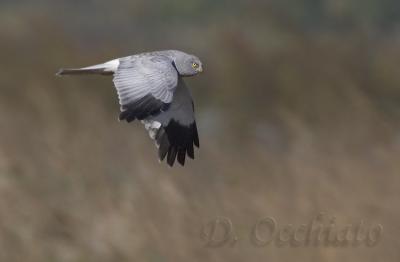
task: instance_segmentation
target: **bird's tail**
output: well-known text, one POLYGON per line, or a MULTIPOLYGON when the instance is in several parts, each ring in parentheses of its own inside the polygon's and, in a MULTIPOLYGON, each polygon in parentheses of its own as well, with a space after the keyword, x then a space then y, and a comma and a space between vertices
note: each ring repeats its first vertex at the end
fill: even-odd
POLYGON ((119 65, 119 59, 115 59, 102 64, 81 68, 60 69, 56 74, 57 76, 70 75, 80 75, 93 74, 108 75, 112 75, 117 69, 119 65))

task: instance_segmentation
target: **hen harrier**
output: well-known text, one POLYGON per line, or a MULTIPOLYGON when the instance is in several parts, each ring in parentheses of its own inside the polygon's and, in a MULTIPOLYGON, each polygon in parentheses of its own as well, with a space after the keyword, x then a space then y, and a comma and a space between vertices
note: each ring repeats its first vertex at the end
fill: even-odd
POLYGON ((105 63, 87 67, 74 69, 61 69, 56 75, 75 75, 88 74, 113 75, 113 82, 118 94, 121 111, 118 119, 130 122, 136 119, 141 120, 158 148, 158 155, 161 162, 166 157, 168 165, 173 166, 176 158, 180 164, 184 166, 186 154, 194 160, 194 145, 199 147, 199 138, 194 113, 194 104, 190 93, 184 82, 183 77, 193 76, 203 71, 202 63, 196 56, 175 50, 166 50, 139 54, 111 60, 105 63))

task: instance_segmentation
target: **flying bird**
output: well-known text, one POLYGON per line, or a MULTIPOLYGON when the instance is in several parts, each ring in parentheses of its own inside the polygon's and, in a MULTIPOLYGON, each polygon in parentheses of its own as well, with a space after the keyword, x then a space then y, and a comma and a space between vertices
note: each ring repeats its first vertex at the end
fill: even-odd
POLYGON ((114 85, 118 94, 121 112, 118 120, 124 120, 129 123, 137 119, 143 123, 158 148, 158 156, 161 162, 166 158, 167 163, 172 167, 176 159, 183 166, 185 162, 186 155, 194 160, 194 146, 199 147, 199 140, 194 111, 194 104, 189 90, 185 84, 183 78, 193 76, 203 71, 202 63, 198 57, 176 50, 165 50, 138 54, 116 59, 100 64, 87 67, 70 69, 60 69, 57 75, 82 75, 87 74, 112 75, 114 85))

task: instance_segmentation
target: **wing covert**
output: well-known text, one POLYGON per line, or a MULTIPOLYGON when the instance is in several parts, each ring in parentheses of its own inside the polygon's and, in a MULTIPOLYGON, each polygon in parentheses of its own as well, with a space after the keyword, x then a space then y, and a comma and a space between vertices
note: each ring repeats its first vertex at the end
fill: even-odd
POLYGON ((137 118, 141 120, 149 116, 157 114, 166 109, 171 102, 178 82, 178 74, 172 62, 168 57, 159 55, 150 55, 146 56, 133 56, 121 58, 117 71, 115 72, 113 81, 117 91, 121 108, 120 120, 126 119, 129 122, 137 118))

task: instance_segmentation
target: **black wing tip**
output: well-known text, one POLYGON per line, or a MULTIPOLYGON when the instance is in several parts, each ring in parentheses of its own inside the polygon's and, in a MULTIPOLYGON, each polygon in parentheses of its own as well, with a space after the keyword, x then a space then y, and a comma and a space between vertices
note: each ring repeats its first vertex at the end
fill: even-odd
POLYGON ((200 148, 199 138, 197 128, 196 122, 195 121, 192 125, 193 135, 193 141, 194 145, 198 148, 200 148))
POLYGON ((186 154, 189 158, 194 159, 194 145, 199 147, 199 141, 198 137, 197 128, 195 122, 187 126, 179 123, 177 121, 171 120, 169 124, 164 128, 160 129, 159 134, 157 137, 157 142, 159 145, 159 159, 161 163, 166 157, 167 163, 172 168, 176 160, 182 166, 184 166, 186 162, 186 154))
MULTIPOLYGON (((194 159, 194 146, 199 147, 199 140, 196 122, 195 121, 187 125, 181 124, 173 118, 167 125, 159 129, 156 136, 156 143, 159 145, 158 156, 161 163, 165 158, 167 163, 170 167, 174 166, 176 160, 180 165, 184 166, 186 161, 186 154, 189 158, 194 159)), ((169 104, 164 103, 150 95, 147 95, 142 98, 132 103, 122 106, 122 111, 119 115, 119 119, 120 121, 124 120, 128 122, 132 122, 136 119, 141 120, 151 116, 155 116, 168 108, 169 104)))
POLYGON ((186 149, 180 149, 178 150, 177 159, 178 161, 183 167, 185 163, 186 152, 186 149))

